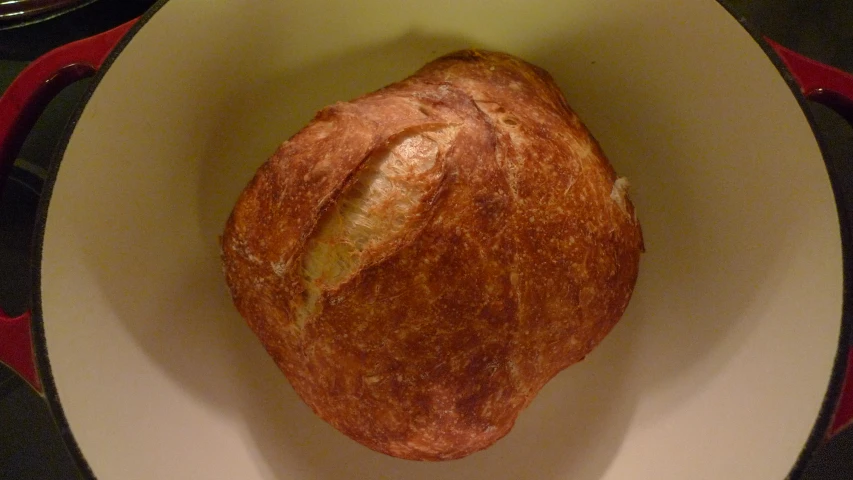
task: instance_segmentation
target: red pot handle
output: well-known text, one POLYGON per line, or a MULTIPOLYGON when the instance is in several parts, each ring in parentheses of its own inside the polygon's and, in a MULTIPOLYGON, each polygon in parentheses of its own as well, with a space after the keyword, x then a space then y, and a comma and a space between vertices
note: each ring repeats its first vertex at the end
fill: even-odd
MULTIPOLYGON (((67 86, 76 81, 94 75, 118 42, 135 23, 135 19, 103 33, 65 45, 49 52, 34 61, 23 70, 0 98, 0 196, 8 175, 24 141, 38 118, 52 98, 67 86)), ((29 312, 17 317, 10 317, 0 308, 0 361, 13 369, 37 391, 42 393, 42 386, 36 369, 29 312)))
POLYGON ((31 324, 31 314, 27 312, 17 317, 10 317, 0 308, 0 362, 4 363, 29 383, 40 394, 42 390, 40 379, 36 371, 34 354, 32 345, 31 324))
MULTIPOLYGON (((784 47, 770 39, 765 37, 765 41, 772 47, 790 72, 799 86, 802 93, 807 99, 823 104, 833 109, 843 117, 853 126, 853 75, 832 67, 822 64, 784 47)), ((846 373, 842 388, 841 396, 829 428, 827 432, 827 438, 831 437, 853 424, 853 339, 850 339, 851 347, 848 353, 846 373)))
POLYGON ((846 428, 853 426, 853 346, 848 353, 846 375, 842 387, 842 394, 835 412, 829 429, 826 436, 829 438, 839 433, 846 428))
POLYGON ((802 93, 807 99, 823 104, 833 109, 853 125, 853 75, 833 67, 822 64, 786 48, 765 36, 765 40, 771 46, 791 73, 799 86, 802 93))

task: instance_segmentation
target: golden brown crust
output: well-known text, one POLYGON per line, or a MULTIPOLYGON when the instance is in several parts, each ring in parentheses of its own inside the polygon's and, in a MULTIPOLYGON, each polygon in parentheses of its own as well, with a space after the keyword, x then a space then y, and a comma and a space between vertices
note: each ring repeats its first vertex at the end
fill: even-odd
POLYGON ((285 143, 259 171, 238 200, 221 239, 225 272, 235 304, 304 401, 323 419, 367 447, 398 457, 423 460, 459 458, 493 444, 510 430, 517 416, 552 376, 587 355, 615 325, 627 306, 637 275, 643 238, 631 204, 608 161, 546 72, 506 54, 465 50, 442 57, 405 80, 358 99, 324 109, 307 127, 285 143), (400 184, 414 185, 405 223, 377 233, 358 248, 347 246, 352 262, 337 278, 305 273, 325 227, 343 215, 340 203, 356 197, 375 160, 398 147, 400 138, 415 138, 432 163, 400 184))

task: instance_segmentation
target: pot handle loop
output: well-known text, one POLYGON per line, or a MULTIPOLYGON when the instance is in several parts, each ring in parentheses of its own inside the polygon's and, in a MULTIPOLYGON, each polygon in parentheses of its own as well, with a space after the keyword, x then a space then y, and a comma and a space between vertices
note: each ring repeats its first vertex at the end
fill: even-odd
MULTIPOLYGON (((95 74, 118 42, 135 23, 135 19, 110 30, 57 48, 36 59, 21 72, 0 98, 0 194, 23 143, 38 118, 53 97, 71 83, 95 74)), ((13 369, 37 391, 42 393, 42 385, 36 370, 31 327, 31 314, 28 312, 16 317, 10 317, 0 308, 0 361, 13 369)))
POLYGON ((772 47, 791 73, 799 86, 803 95, 808 99, 830 107, 843 117, 853 127, 853 75, 803 56, 765 37, 765 41, 772 47))
MULTIPOLYGON (((806 98, 831 108, 853 126, 853 75, 803 56, 765 37, 766 41, 776 53, 785 65, 800 88, 801 92, 806 98)), ((829 428, 826 434, 828 439, 853 424, 853 339, 849 339, 851 347, 848 351, 845 379, 842 384, 842 391, 829 428)))
POLYGON ((67 86, 76 81, 94 75, 117 43, 135 23, 135 19, 108 31, 58 47, 35 60, 20 73, 0 98, 0 193, 10 170, 24 141, 38 118, 52 98, 67 86))

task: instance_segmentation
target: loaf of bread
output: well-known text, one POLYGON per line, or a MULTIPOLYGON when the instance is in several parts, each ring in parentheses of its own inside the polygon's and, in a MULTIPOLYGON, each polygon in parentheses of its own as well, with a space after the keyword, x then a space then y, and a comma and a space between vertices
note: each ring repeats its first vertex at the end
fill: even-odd
POLYGON ((599 146, 569 106, 548 72, 507 54, 470 50, 442 56, 406 79, 359 98, 325 108, 261 166, 236 203, 220 241, 226 277, 236 307, 298 393, 317 415, 351 438, 372 449, 401 458, 424 460, 455 459, 488 447, 509 432, 519 414, 553 375, 585 357, 617 323, 630 301, 644 240, 623 178, 618 178, 599 146))

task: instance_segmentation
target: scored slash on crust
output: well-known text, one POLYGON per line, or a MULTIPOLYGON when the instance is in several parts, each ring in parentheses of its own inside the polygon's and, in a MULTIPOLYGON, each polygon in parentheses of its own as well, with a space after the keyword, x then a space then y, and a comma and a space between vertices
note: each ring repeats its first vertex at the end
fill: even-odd
POLYGON ((436 191, 444 173, 441 160, 447 145, 452 145, 459 127, 448 126, 443 128, 404 132, 390 139, 388 143, 370 155, 350 185, 325 212, 306 243, 306 250, 302 262, 304 291, 301 305, 296 307, 298 327, 304 329, 305 322, 318 313, 319 299, 323 292, 335 289, 362 269, 399 249, 403 239, 419 229, 413 223, 424 218, 429 204, 426 200, 436 191))

